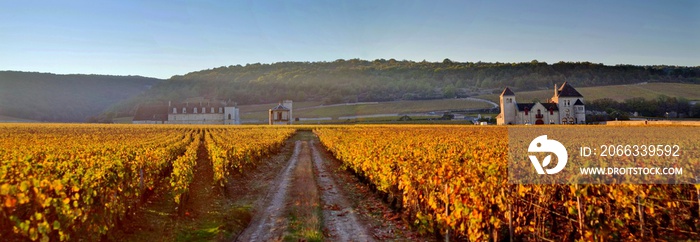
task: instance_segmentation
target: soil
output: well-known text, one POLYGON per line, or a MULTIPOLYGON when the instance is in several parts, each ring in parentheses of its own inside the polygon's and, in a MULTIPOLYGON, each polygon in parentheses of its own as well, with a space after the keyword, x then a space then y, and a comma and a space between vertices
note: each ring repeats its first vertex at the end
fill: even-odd
POLYGON ((214 175, 212 163, 208 157, 208 152, 203 141, 198 148, 198 157, 193 174, 195 178, 191 183, 189 189, 189 194, 183 204, 183 210, 185 215, 198 217, 211 210, 211 201, 216 197, 222 196, 221 189, 217 189, 218 187, 213 187, 214 181, 213 179, 214 175))

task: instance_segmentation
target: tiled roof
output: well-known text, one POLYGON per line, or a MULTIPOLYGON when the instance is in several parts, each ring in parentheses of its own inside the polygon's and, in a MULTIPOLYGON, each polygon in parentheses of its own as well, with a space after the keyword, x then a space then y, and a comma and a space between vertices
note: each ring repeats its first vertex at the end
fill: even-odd
POLYGON ((515 95, 513 91, 511 91, 507 86, 501 94, 501 96, 506 96, 506 95, 510 96, 514 96, 515 95))
POLYGON ((558 105, 555 103, 540 103, 546 108, 544 109, 548 110, 552 109, 554 111, 558 111, 558 105))
POLYGON ((284 111, 288 111, 291 110, 281 104, 279 104, 279 105, 271 109, 273 111, 280 111, 280 110, 284 111))
POLYGON ((578 91, 569 84, 566 82, 564 82, 557 92, 557 96, 560 97, 583 97, 578 91))
POLYGON ((517 103, 517 108, 519 111, 523 111, 527 108, 529 111, 534 105, 534 103, 517 103))
MULTIPOLYGON (((517 109, 520 111, 524 111, 526 107, 528 110, 532 110, 532 109, 536 103, 518 103, 517 105, 517 109)), ((545 111, 549 111, 547 110, 551 109, 554 111, 558 111, 558 107, 557 104, 553 103, 540 103, 545 109, 545 111)))
POLYGON ((199 103, 193 104, 194 103, 186 104, 182 103, 184 104, 174 104, 170 106, 171 108, 175 107, 176 108, 180 108, 184 107, 188 108, 201 107, 224 107, 227 105, 217 104, 209 104, 203 103, 200 105, 199 103))
POLYGON ((218 113, 220 108, 227 106, 219 103, 214 103, 210 104, 202 103, 201 105, 198 103, 194 104, 192 103, 187 104, 185 103, 182 104, 176 104, 165 108, 169 108, 168 113, 173 113, 173 109, 174 107, 178 114, 182 114, 182 109, 185 108, 187 113, 194 113, 194 108, 197 108, 198 112, 198 113, 202 113, 202 110, 205 110, 205 113, 211 113, 211 108, 214 108, 214 113, 218 113))

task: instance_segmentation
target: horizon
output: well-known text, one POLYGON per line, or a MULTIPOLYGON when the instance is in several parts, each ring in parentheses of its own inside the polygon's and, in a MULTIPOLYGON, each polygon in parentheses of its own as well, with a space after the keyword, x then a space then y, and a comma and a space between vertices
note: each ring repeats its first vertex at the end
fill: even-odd
POLYGON ((316 1, 300 3, 278 2, 224 2, 214 1, 191 3, 159 1, 142 3, 72 1, 63 3, 51 2, 40 3, 0 2, 0 36, 5 44, 0 47, 0 66, 9 71, 90 75, 139 76, 167 79, 173 76, 225 66, 287 62, 332 62, 339 59, 358 59, 371 61, 375 59, 440 62, 446 58, 455 62, 522 63, 536 60, 550 64, 561 62, 587 62, 606 65, 665 66, 700 67, 700 3, 692 1, 654 2, 588 2, 562 3, 554 1, 521 2, 513 1, 492 1, 453 2, 437 5, 424 2, 322 2, 316 1))

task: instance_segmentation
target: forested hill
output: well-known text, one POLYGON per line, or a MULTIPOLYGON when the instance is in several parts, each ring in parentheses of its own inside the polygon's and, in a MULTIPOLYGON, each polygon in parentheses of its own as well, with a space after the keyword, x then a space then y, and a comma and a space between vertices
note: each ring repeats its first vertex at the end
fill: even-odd
POLYGON ((158 79, 135 76, 78 75, 60 75, 45 73, 8 71, 0 71, 0 116, 6 116, 23 119, 52 122, 84 122, 93 117, 98 115, 109 107, 139 94, 162 80, 158 79))
POLYGON ((469 96, 493 92, 500 92, 504 86, 510 86, 515 91, 551 89, 555 83, 569 82, 576 87, 596 86, 645 82, 673 82, 700 83, 700 67, 646 66, 610 66, 588 63, 561 63, 549 64, 535 61, 524 63, 465 63, 453 62, 447 59, 442 62, 420 62, 388 60, 379 60, 369 61, 352 59, 329 62, 285 62, 270 64, 253 64, 222 67, 194 72, 172 78, 157 85, 143 95, 110 109, 113 114, 120 115, 141 103, 172 101, 180 101, 190 97, 203 97, 235 100, 240 104, 270 103, 285 99, 291 99, 296 101, 313 100, 330 103, 365 101, 413 100, 469 96))

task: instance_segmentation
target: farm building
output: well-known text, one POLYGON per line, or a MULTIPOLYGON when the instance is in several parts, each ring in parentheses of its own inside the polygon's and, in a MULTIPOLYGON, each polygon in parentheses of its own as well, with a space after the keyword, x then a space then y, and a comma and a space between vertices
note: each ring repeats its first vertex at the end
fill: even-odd
POLYGON ((186 102, 174 104, 170 102, 166 105, 143 105, 138 108, 134 117, 132 123, 137 124, 240 124, 239 110, 234 102, 228 101, 213 101, 199 98, 201 99, 189 99, 186 102))
POLYGON ((293 108, 291 100, 285 100, 277 106, 269 110, 269 125, 282 125, 293 124, 293 108))
POLYGON ((500 96, 500 113, 497 117, 497 124, 501 125, 516 124, 585 124, 585 107, 583 101, 583 96, 571 85, 564 82, 561 87, 554 86, 554 96, 545 103, 538 102, 530 103, 517 103, 514 92, 507 87, 503 91, 500 96))

